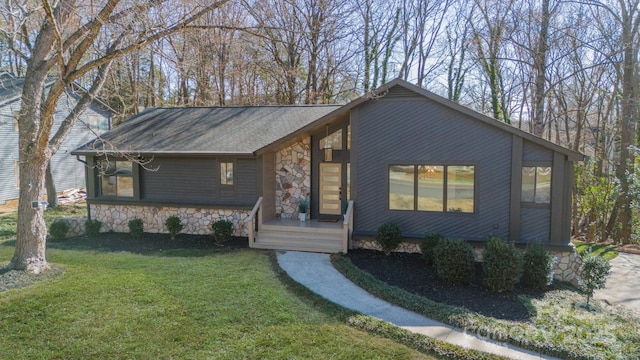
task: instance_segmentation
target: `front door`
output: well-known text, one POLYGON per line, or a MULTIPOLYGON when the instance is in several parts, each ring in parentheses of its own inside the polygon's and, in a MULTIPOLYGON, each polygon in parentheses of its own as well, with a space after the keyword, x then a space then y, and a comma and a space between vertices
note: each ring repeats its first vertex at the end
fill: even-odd
POLYGON ((320 163, 319 182, 319 212, 320 216, 325 215, 341 215, 341 194, 342 178, 341 173, 342 163, 320 163))

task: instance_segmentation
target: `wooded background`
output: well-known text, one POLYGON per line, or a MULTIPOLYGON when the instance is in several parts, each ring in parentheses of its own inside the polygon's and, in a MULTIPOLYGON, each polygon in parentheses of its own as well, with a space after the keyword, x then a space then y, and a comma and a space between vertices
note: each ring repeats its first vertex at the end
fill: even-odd
MULTIPOLYGON (((115 112, 115 124, 147 107, 344 103, 394 78, 399 77, 511 125, 588 155, 591 161, 577 166, 574 218, 574 234, 601 241, 608 239, 622 243, 637 242, 640 235, 638 203, 640 188, 636 175, 636 156, 639 133, 638 46, 640 39, 640 0, 573 1, 545 0, 269 0, 261 1, 229 1, 157 40, 146 36, 135 48, 115 57, 98 97, 115 112)), ((48 1, 0 0, 0 70, 25 77, 35 41, 42 28, 48 1)), ((105 54, 90 49, 113 44, 123 31, 146 35, 153 29, 169 29, 173 24, 166 8, 145 9, 134 22, 120 24, 122 28, 104 27, 78 63, 86 63, 105 54)), ((81 24, 105 4, 76 1, 70 19, 81 24)), ((73 81, 90 90, 96 81, 97 66, 73 81)), ((64 70, 53 66, 48 75, 55 76, 64 70)), ((171 6, 179 9, 189 2, 174 1, 171 6)))

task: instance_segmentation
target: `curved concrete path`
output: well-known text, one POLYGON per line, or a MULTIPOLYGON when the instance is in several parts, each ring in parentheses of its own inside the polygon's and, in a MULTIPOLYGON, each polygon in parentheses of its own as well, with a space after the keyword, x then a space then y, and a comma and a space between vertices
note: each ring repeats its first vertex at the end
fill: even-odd
POLYGON ((615 304, 624 306, 640 314, 640 255, 624 253, 620 253, 617 257, 610 261, 611 267, 611 272, 605 284, 605 288, 595 292, 594 298, 606 301, 611 304, 615 304))
POLYGON ((381 300, 363 290, 347 279, 333 267, 328 254, 310 253, 290 251, 278 251, 277 256, 279 266, 293 279, 317 294, 330 301, 349 309, 390 322, 407 330, 441 340, 452 344, 514 359, 556 359, 550 357, 478 336, 439 322, 381 300))

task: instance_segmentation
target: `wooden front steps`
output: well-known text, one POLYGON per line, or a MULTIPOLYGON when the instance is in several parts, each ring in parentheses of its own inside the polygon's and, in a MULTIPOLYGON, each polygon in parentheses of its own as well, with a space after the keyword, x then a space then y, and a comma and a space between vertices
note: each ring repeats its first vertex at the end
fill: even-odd
POLYGON ((275 220, 264 222, 255 237, 254 248, 267 249, 333 253, 338 253, 343 251, 343 222, 318 222, 316 219, 303 222, 296 220, 275 220))

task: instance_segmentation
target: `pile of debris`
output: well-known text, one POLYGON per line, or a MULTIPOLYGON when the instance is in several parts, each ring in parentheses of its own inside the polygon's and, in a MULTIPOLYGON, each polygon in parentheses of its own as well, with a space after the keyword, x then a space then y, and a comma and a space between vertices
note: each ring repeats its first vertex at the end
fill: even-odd
POLYGON ((64 191, 58 195, 58 199, 59 205, 65 205, 74 204, 86 200, 86 189, 70 189, 64 191))

